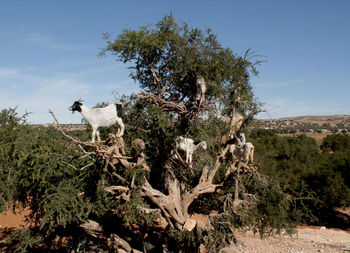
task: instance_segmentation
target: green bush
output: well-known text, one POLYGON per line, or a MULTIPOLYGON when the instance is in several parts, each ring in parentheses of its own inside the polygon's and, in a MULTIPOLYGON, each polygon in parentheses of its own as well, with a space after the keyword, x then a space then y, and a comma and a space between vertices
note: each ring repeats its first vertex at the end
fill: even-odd
POLYGON ((350 150, 350 136, 347 134, 332 134, 334 135, 329 135, 325 137, 320 148, 325 152, 334 151, 332 152, 341 151, 350 150))

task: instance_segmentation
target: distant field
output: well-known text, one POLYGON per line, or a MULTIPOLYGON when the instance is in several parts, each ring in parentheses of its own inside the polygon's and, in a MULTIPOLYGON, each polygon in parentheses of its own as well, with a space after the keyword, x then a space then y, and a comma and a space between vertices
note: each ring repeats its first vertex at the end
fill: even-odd
MULTIPOLYGON (((314 139, 315 139, 318 145, 322 145, 321 144, 324 138, 328 135, 333 134, 331 133, 304 133, 306 134, 305 135, 314 139)), ((296 136, 301 135, 300 133, 297 134, 276 134, 279 136, 298 137, 296 136)), ((302 135, 303 134, 304 134, 303 132, 302 135)))

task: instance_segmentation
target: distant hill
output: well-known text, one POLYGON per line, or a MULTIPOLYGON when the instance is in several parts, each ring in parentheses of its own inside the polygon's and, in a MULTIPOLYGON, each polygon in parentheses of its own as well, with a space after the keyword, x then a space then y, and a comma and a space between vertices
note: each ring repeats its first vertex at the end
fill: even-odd
MULTIPOLYGON (((68 132, 71 131, 79 131, 86 130, 87 126, 86 124, 62 124, 59 126, 61 126, 63 130, 68 132)), ((36 124, 31 126, 38 127, 42 126, 45 127, 53 127, 57 128, 57 124, 53 123, 50 123, 46 124, 36 124)))
MULTIPOLYGON (((269 129, 274 130, 278 133, 315 133, 313 132, 326 133, 350 132, 350 115, 324 115, 320 116, 310 115, 305 116, 291 117, 286 117, 273 119, 269 119, 257 120, 255 128, 269 129)), ((68 131, 74 131, 85 130, 87 126, 86 124, 61 124, 63 130, 68 131)), ((42 126, 52 126, 57 127, 55 124, 46 124, 42 126)))
POLYGON ((279 131, 290 132, 341 132, 345 132, 350 131, 350 115, 325 115, 321 116, 309 115, 307 116, 289 117, 273 119, 269 119, 259 120, 257 127, 267 129, 274 129, 279 131))

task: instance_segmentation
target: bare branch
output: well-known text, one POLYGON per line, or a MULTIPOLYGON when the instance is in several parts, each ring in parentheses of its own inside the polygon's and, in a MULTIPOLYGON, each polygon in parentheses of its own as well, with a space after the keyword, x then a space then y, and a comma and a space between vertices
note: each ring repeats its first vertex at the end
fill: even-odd
POLYGON ((130 128, 136 129, 143 132, 147 133, 151 132, 151 130, 141 129, 143 128, 136 127, 126 124, 124 125, 130 128))
POLYGON ((94 163, 90 163, 86 165, 81 168, 80 169, 80 170, 84 170, 84 169, 94 165, 94 163))
POLYGON ((106 187, 104 190, 109 193, 115 196, 116 199, 121 199, 127 202, 130 201, 130 189, 128 187, 122 186, 109 186, 111 187, 106 187), (117 195, 118 194, 120 195, 117 195))
POLYGON ((154 79, 154 84, 157 84, 158 86, 158 92, 162 91, 161 90, 161 80, 160 80, 155 72, 155 71, 152 65, 149 65, 150 70, 152 73, 152 75, 154 79))
POLYGON ((75 143, 87 146, 94 146, 94 144, 83 142, 82 142, 76 138, 73 137, 69 135, 64 132, 56 117, 54 113, 49 108, 49 112, 52 116, 56 122, 56 123, 58 127, 58 128, 63 135, 67 138, 75 143))
POLYGON ((78 170, 76 167, 69 163, 64 161, 62 161, 62 162, 75 170, 78 170))
POLYGON ((187 112, 189 112, 188 111, 184 103, 177 101, 172 101, 166 100, 162 98, 151 93, 146 93, 142 92, 138 94, 142 96, 141 99, 152 102, 159 106, 161 110, 166 111, 172 110, 176 110, 180 112, 179 113, 183 114, 187 112))

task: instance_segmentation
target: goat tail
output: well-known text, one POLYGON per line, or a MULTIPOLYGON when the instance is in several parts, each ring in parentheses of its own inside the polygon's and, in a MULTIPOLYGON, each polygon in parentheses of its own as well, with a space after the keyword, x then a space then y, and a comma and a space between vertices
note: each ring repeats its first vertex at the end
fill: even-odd
POLYGON ((114 104, 116 105, 117 115, 119 117, 121 117, 123 112, 122 104, 118 103, 114 104))

